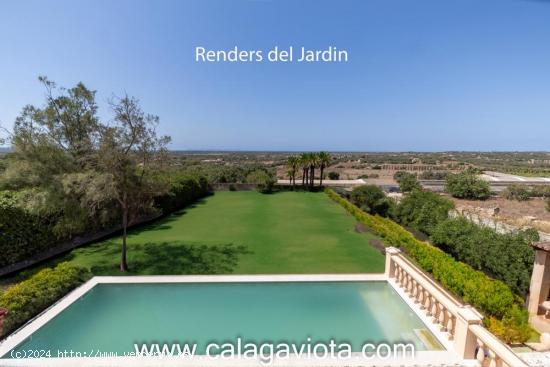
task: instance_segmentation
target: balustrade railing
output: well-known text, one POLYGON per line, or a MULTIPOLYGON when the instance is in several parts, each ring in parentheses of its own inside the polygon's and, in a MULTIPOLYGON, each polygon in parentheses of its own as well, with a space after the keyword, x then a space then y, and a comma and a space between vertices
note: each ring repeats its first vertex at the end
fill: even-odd
POLYGON ((401 288, 425 313, 453 343, 456 351, 463 359, 477 359, 482 367, 529 367, 511 349, 482 326, 482 315, 470 306, 464 305, 451 295, 401 254, 400 250, 391 247, 386 249, 386 275, 390 282, 394 282, 395 286, 401 288))

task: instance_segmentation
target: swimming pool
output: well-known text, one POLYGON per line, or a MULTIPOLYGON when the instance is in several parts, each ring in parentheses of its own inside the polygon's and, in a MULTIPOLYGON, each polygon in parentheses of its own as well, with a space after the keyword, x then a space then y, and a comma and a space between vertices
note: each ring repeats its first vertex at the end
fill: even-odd
POLYGON ((101 356, 119 356, 134 352, 136 343, 196 343, 198 355, 203 354, 208 343, 231 343, 240 338, 247 343, 290 343, 298 345, 332 340, 349 343, 354 352, 359 352, 364 343, 412 343, 417 351, 439 351, 444 350, 439 338, 387 281, 372 276, 365 278, 349 276, 263 276, 184 277, 99 277, 79 289, 16 333, 1 346, 1 358, 12 358, 19 353, 31 350, 50 350, 49 354, 41 357, 59 358, 62 351, 72 351, 82 358, 99 351, 101 356))

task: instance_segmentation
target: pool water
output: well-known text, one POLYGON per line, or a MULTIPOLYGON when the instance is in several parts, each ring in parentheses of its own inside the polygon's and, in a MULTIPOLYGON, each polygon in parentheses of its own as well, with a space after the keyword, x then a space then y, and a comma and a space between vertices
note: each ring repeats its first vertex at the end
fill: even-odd
POLYGON ((346 342, 351 344, 353 351, 359 352, 365 342, 378 343, 411 342, 419 350, 443 349, 440 345, 427 343, 419 335, 429 335, 435 340, 424 324, 386 281, 359 282, 207 283, 98 284, 14 349, 19 350, 50 350, 54 353, 63 350, 85 353, 96 350, 121 354, 134 351, 134 343, 176 343, 195 342, 202 353, 208 343, 234 342, 238 336, 244 341, 259 344, 265 342, 302 344, 309 338, 314 342, 328 342, 332 337, 337 343, 346 342))

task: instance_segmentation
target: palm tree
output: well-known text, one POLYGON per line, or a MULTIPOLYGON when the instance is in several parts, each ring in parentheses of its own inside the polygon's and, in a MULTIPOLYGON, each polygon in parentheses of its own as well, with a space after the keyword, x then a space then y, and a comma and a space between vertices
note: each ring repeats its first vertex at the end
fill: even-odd
POLYGON ((320 171, 320 182, 319 186, 322 186, 323 175, 324 173, 324 169, 329 166, 331 161, 331 157, 329 153, 322 151, 317 154, 320 171))
POLYGON ((296 173, 300 162, 299 157, 295 156, 289 156, 287 159, 287 164, 288 170, 287 172, 289 177, 290 183, 291 185, 294 190, 295 184, 296 173))
POLYGON ((308 177, 309 160, 308 153, 302 153, 299 158, 299 163, 302 169, 302 186, 304 186, 309 182, 308 177))
POLYGON ((314 185, 315 169, 318 163, 318 158, 316 153, 308 153, 308 158, 309 156, 308 163, 309 161, 310 179, 310 186, 312 189, 314 185))

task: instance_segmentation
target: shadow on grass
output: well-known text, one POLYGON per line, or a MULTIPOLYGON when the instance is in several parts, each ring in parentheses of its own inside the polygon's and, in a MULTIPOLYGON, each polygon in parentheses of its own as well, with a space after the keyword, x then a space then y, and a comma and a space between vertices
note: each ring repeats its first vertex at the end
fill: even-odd
MULTIPOLYGON (((245 246, 229 244, 217 245, 191 245, 178 242, 165 242, 161 243, 132 244, 128 250, 128 260, 129 270, 127 275, 167 275, 190 274, 225 274, 233 272, 241 256, 250 253, 245 246)), ((123 275, 118 269, 118 260, 120 256, 120 249, 112 246, 104 249, 105 251, 99 262, 91 267, 93 275, 123 275)))

